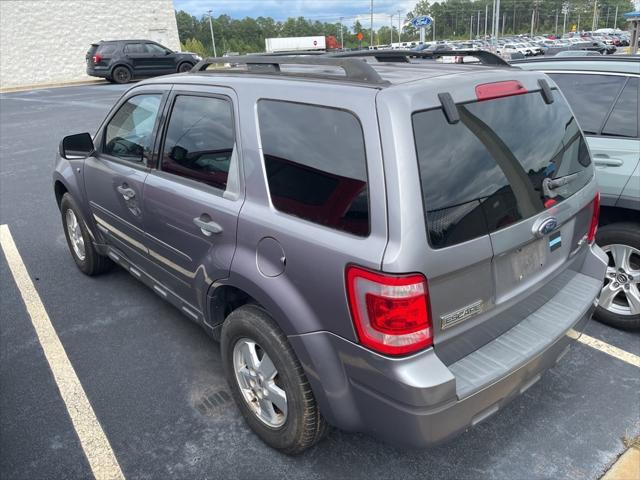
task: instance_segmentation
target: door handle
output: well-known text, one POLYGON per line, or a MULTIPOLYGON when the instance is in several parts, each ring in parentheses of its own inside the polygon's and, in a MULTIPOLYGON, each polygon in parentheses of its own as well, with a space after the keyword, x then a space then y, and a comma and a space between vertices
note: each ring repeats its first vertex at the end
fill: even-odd
POLYGON ((130 188, 125 184, 116 188, 118 192, 122 195, 125 200, 130 200, 134 198, 136 194, 134 190, 130 188))
POLYGON ((594 154, 594 164, 597 166, 607 166, 618 167, 623 165, 623 161, 619 159, 609 157, 609 155, 605 154, 594 154))
POLYGON ((216 234, 221 233, 223 230, 222 226, 216 222, 212 220, 210 216, 206 214, 204 214, 199 217, 193 219, 194 224, 200 228, 202 232, 205 236, 210 236, 215 233, 216 234))

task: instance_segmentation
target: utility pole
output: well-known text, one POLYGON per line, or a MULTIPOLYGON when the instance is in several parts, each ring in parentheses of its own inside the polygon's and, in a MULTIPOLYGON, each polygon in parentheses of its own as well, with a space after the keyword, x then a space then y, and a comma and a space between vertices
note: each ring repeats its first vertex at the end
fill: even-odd
POLYGON ((514 1, 514 7, 513 24, 513 30, 512 32, 515 36, 516 26, 516 6, 517 2, 514 1))
POLYGON ((496 4, 495 23, 495 31, 496 41, 499 35, 499 29, 500 9, 500 0, 496 0, 496 4))
POLYGON ((555 26, 554 35, 557 36, 558 30, 558 11, 556 8, 555 13, 555 26))
POLYGON ((390 46, 393 42, 393 15, 390 15, 390 46))
POLYGON ((579 10, 578 15, 577 28, 577 32, 580 32, 580 23, 581 13, 579 10))
POLYGON ((486 40, 487 36, 488 15, 488 4, 486 4, 485 7, 484 27, 484 40, 486 40))
POLYGON ((493 44, 495 37, 495 24, 496 4, 496 0, 493 0, 492 13, 491 33, 492 44, 493 44))
POLYGON ((480 11, 478 11, 477 14, 477 21, 476 36, 479 37, 480 27, 480 11))
POLYGON ((564 3, 562 7, 562 12, 564 16, 563 22, 563 26, 562 33, 564 37, 564 35, 566 30, 566 26, 567 16, 569 10, 569 6, 568 3, 564 3))
POLYGON ((374 36, 373 31, 373 0, 371 0, 370 5, 370 46, 373 46, 373 40, 374 36))
POLYGON ((344 49, 343 36, 343 18, 345 17, 340 17, 340 37, 341 49, 344 49))
POLYGON ((598 3, 597 0, 594 0, 594 8, 592 26, 592 31, 594 31, 597 29, 596 24, 597 26, 597 21, 596 17, 597 13, 597 7, 598 3))
POLYGON ((433 18, 431 26, 432 30, 433 38, 434 43, 436 41, 436 37, 435 22, 435 18, 433 18))
POLYGON ((212 26, 212 10, 208 10, 209 18, 210 29, 212 41, 212 44, 214 53, 214 57, 218 57, 217 56, 215 41, 214 34, 212 26))
POLYGON ((500 35, 504 36, 505 25, 506 17, 506 13, 503 13, 502 30, 502 34, 500 35))
POLYGON ((616 6, 614 22, 614 29, 617 29, 617 25, 618 11, 618 6, 616 6))
POLYGON ((470 26, 469 39, 472 40, 473 30, 473 15, 471 15, 470 20, 470 26))
POLYGON ((401 11, 399 10, 397 11, 398 15, 398 41, 400 44, 401 40, 401 11))

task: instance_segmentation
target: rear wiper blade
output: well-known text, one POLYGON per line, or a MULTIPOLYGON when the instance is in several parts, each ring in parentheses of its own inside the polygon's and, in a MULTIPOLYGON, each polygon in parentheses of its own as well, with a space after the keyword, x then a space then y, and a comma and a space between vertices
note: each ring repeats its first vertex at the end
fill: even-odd
POLYGON ((552 179, 547 177, 543 179, 542 184, 543 189, 543 193, 546 197, 553 198, 558 194, 552 191, 557 188, 563 186, 571 182, 578 177, 579 173, 574 173, 568 175, 557 178, 552 179))

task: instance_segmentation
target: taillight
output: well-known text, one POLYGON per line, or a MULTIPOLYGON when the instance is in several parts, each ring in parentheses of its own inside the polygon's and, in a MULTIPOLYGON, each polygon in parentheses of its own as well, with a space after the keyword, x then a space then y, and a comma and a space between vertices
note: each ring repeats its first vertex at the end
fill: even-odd
POLYGON ((475 87, 476 95, 478 101, 489 100, 504 97, 529 93, 519 81, 509 80, 509 81, 505 81, 483 84, 478 85, 475 87))
POLYGON ((433 330, 430 315, 427 280, 421 274, 401 275, 393 275, 367 270, 350 265, 346 271, 347 292, 352 318, 361 344, 378 352, 390 355, 405 355, 425 348, 433 344, 433 330))
POLYGON ((94 54, 92 58, 94 64, 96 64, 102 61, 102 56, 98 54, 94 54))
POLYGON ((594 242, 597 231, 599 219, 600 205, 600 194, 598 191, 592 202, 592 208, 593 206, 591 221, 589 229, 587 235, 587 240, 589 244, 594 242))

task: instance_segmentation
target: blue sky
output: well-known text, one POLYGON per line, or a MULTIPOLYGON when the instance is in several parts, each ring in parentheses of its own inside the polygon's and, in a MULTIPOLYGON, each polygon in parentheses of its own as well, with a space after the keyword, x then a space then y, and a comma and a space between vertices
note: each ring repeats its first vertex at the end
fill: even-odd
MULTIPOLYGON (((327 22, 339 21, 340 16, 344 16, 344 24, 351 26, 357 18, 365 25, 369 24, 370 0, 173 0, 175 10, 183 10, 198 17, 206 13, 209 9, 213 10, 214 17, 225 13, 233 18, 268 16, 278 20, 294 17, 303 16, 309 19, 327 22)), ((388 25, 390 21, 389 15, 394 14, 394 25, 397 25, 397 11, 401 10, 403 18, 413 7, 418 0, 374 0, 374 26, 388 25)))

